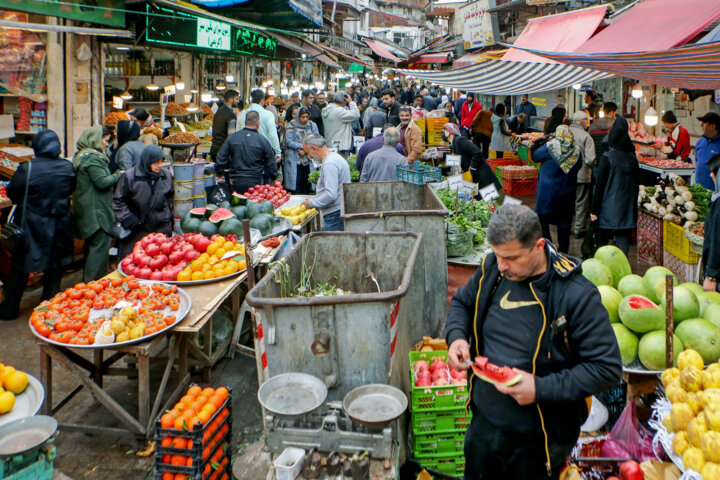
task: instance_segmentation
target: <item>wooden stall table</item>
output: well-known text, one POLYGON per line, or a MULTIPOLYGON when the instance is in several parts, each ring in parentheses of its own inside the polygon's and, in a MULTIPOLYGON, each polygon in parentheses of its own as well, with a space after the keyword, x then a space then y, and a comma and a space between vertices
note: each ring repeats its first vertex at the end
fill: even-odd
POLYGON ((292 227, 291 231, 301 235, 307 234, 313 232, 318 232, 322 230, 322 225, 320 212, 317 209, 313 214, 309 215, 304 221, 292 227))

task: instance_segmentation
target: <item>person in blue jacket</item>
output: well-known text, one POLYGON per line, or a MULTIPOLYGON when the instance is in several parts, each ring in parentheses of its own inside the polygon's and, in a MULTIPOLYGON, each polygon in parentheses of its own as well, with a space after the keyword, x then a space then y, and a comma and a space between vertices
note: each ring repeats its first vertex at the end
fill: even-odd
POLYGON ((699 118, 703 131, 703 135, 697 142, 695 148, 696 167, 695 182, 710 190, 715 190, 715 183, 710 174, 710 170, 708 166, 708 160, 720 152, 720 115, 713 112, 709 112, 699 118))

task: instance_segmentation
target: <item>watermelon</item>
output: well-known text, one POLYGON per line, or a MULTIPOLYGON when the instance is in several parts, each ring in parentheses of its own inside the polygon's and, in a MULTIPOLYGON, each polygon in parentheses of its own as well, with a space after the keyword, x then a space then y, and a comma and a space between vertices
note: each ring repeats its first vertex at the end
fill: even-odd
POLYGON ((619 322, 619 318, 618 311, 619 305, 623 298, 619 292, 612 287, 606 285, 602 285, 598 287, 603 305, 608 312, 609 319, 611 323, 615 323, 619 322))
POLYGON ((248 199, 243 195, 237 193, 233 193, 231 198, 231 202, 232 206, 243 206, 247 205, 248 199))
POLYGON ((479 357, 475 357, 475 361, 471 366, 474 374, 485 381, 493 384, 505 386, 511 386, 517 383, 522 379, 522 375, 516 372, 507 366, 501 367, 488 362, 487 357, 477 356, 479 357))
POLYGON ((617 289, 623 297, 623 298, 632 295, 641 295, 650 299, 651 295, 649 287, 643 278, 638 275, 632 274, 622 278, 619 283, 617 289))
POLYGON ((242 222, 235 218, 231 218, 226 220, 221 223, 217 233, 223 236, 231 235, 235 235, 238 239, 242 239, 243 235, 242 222))
POLYGON ((207 209, 206 207, 197 207, 199 208, 194 208, 189 211, 188 213, 192 216, 198 218, 203 218, 207 209))
POLYGON ((231 207, 230 210, 237 218, 241 220, 247 217, 247 207, 245 206, 237 205, 231 207))
POLYGON ((686 282, 679 285, 680 286, 685 287, 691 290, 696 296, 704 292, 703 288, 699 284, 691 282, 686 282))
POLYGON ((620 351, 623 365, 627 365, 632 363, 637 359, 638 351, 638 345, 639 341, 637 337, 621 323, 616 323, 612 325, 620 351))
MULTIPOLYGON (((688 287, 678 286, 673 288, 673 317, 676 325, 681 322, 690 318, 695 318, 700 316, 700 307, 696 296, 688 287)), ((666 297, 663 293, 661 300, 661 304, 664 309, 666 308, 666 297)))
POLYGON ((638 295, 631 295, 623 299, 620 304, 618 311, 621 322, 633 332, 644 333, 664 328, 665 324, 665 312, 648 298, 638 295))
POLYGON ((672 272, 666 268, 661 266, 653 266, 646 271, 643 277, 650 291, 650 299, 657 304, 661 302, 662 295, 665 290, 666 281, 665 279, 667 275, 673 275, 673 282, 674 286, 678 285, 677 280, 672 272))
POLYGON ((609 268, 612 274, 613 282, 612 287, 617 288, 619 283, 622 278, 632 273, 629 261, 623 252, 618 247, 610 245, 599 247, 595 254, 594 258, 600 261, 609 268))
POLYGON ((716 292, 707 292, 705 291, 697 295, 698 300, 700 305, 700 315, 703 316, 706 309, 712 304, 720 304, 720 293, 716 292))
POLYGON ((260 213, 252 217, 250 221, 250 227, 259 230, 263 236, 268 235, 272 230, 274 226, 275 221, 273 216, 269 214, 264 213, 260 213))
POLYGON ((199 233, 209 238, 219 232, 218 231, 218 227, 211 221, 206 220, 201 222, 198 229, 198 233, 199 233))
POLYGON ((257 215, 263 213, 262 209, 260 204, 252 201, 251 201, 247 203, 247 218, 251 219, 257 215))
POLYGON ((612 273, 608 267, 600 261, 596 259, 588 259, 582 262, 582 274, 591 282, 596 286, 605 285, 613 286, 613 278, 612 273))
POLYGON ((231 205, 230 201, 226 200, 222 202, 218 205, 221 208, 229 209, 231 205))
POLYGON ((216 209, 208 219, 211 223, 218 224, 228 219, 236 217, 231 211, 226 208, 220 208, 216 209))
POLYGON ((691 348, 700 354, 706 364, 716 362, 720 357, 720 328, 705 319, 697 318, 686 320, 679 324, 675 330, 675 334, 680 338, 685 349, 691 348))
POLYGON ((199 230, 202 223, 204 223, 202 219, 193 217, 190 217, 181 227, 183 233, 199 233, 199 230))
MULTIPOLYGON (((665 357, 666 349, 666 333, 664 329, 650 332, 644 335, 640 340, 638 346, 638 356, 642 364, 649 370, 664 370, 666 367, 665 357)), ((673 335, 673 356, 674 358, 673 365, 677 367, 677 360, 682 350, 682 341, 677 335, 673 335)))
POLYGON ((261 201, 259 205, 260 205, 261 212, 266 213, 272 215, 274 212, 274 206, 271 201, 266 200, 262 200, 264 201, 261 201))
POLYGON ((710 322, 716 326, 720 328, 720 305, 716 304, 709 304, 704 310, 701 317, 710 322))

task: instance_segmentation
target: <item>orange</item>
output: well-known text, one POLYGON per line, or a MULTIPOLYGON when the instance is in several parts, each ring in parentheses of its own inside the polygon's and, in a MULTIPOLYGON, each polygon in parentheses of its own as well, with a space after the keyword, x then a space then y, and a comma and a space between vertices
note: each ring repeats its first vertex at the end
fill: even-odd
POLYGON ((226 241, 223 246, 222 248, 226 250, 226 252, 233 251, 235 248, 235 243, 230 241, 226 241))
POLYGON ((191 467, 192 467, 193 463, 192 458, 190 457, 188 457, 187 461, 186 466, 191 467))
POLYGON ((174 480, 187 480, 187 474, 179 473, 178 473, 174 475, 174 480))
POLYGON ((170 464, 171 460, 171 455, 166 454, 164 455, 163 456, 161 462, 165 464, 170 464))
POLYGON ((198 385, 193 385, 188 389, 187 394, 196 397, 201 394, 202 390, 198 385))
POLYGON ((180 399, 180 403, 184 404, 186 407, 193 403, 196 400, 194 396, 189 395, 185 395, 180 399))
POLYGON ((212 270, 212 266, 210 264, 206 263, 202 265, 202 272, 207 272, 212 270))
POLYGON ((203 405, 208 402, 207 401, 208 397, 204 395, 201 392, 196 399, 196 400, 203 403, 203 405))
POLYGON ((215 252, 215 256, 219 259, 223 257, 227 252, 224 248, 217 248, 219 249, 215 252))
POLYGON ((175 417, 170 413, 165 413, 161 418, 161 427, 167 429, 173 428, 173 425, 175 421, 175 417))
POLYGON ((228 397, 229 396, 229 392, 227 388, 225 387, 220 387, 215 391, 215 395, 217 395, 224 399, 228 397))
POLYGON ((172 440, 172 444, 173 448, 183 449, 187 448, 188 441, 189 440, 183 437, 174 437, 172 440))
POLYGON ((216 393, 216 394, 211 397, 208 401, 208 402, 214 406, 216 410, 221 408, 221 407, 225 401, 226 400, 216 393))
POLYGON ((204 403, 197 400, 189 407, 192 409, 198 412, 201 411, 204 405, 204 403))
POLYGON ((204 405, 201 410, 210 412, 211 415, 215 413, 217 410, 217 406, 212 403, 208 403, 204 405))
POLYGON ((187 461, 186 457, 182 455, 173 455, 171 459, 171 463, 172 465, 185 466, 187 461))
POLYGON ((202 262, 197 259, 190 263, 190 268, 192 272, 200 271, 202 268, 203 262, 202 262))
POLYGON ((204 424, 207 423, 210 419, 212 415, 211 413, 206 410, 202 410, 198 415, 198 419, 204 424))
POLYGON ((215 263, 219 261, 219 259, 215 256, 214 255, 210 257, 209 262, 210 263, 215 263))
POLYGON ((243 270, 246 269, 246 261, 244 258, 238 261, 238 266, 239 270, 243 270))
POLYGON ((194 429, 195 425, 202 423, 198 417, 196 416, 192 418, 191 418, 189 422, 188 423, 188 427, 190 430, 194 429))
POLYGON ((195 416, 196 415, 196 411, 194 409, 190 408, 189 408, 182 413, 182 418, 189 419, 195 416))
MULTIPOLYGON (((181 416, 182 415, 182 411, 186 408, 183 406, 183 408, 174 408, 174 409, 170 411, 170 414, 174 417, 172 418, 177 418, 181 416)), ((178 404, 181 405, 183 404, 178 404)))
POLYGON ((202 395, 209 398, 210 397, 215 393, 215 391, 214 389, 210 387, 206 387, 202 392, 202 395))
POLYGON ((237 272, 237 270, 230 267, 225 267, 220 276, 228 276, 233 274, 237 272))
POLYGON ((204 279, 207 280, 216 278, 217 275, 212 271, 210 270, 204 272, 204 279))
POLYGON ((165 447, 169 447, 172 445, 173 441, 173 437, 169 436, 163 436, 161 443, 161 446, 165 447))
POLYGON ((178 272, 177 281, 191 281, 191 272, 186 270, 184 270, 179 273, 178 272))
POLYGON ((173 427, 178 430, 182 430, 186 424, 186 419, 181 416, 174 420, 174 422, 173 427))
POLYGON ((191 281, 204 280, 204 275, 202 271, 193 271, 191 278, 193 280, 191 281))
POLYGON ((175 474, 170 472, 163 472, 162 479, 163 480, 174 480, 175 476, 175 474))
POLYGON ((214 256, 214 255, 219 247, 219 244, 213 243, 212 243, 207 247, 206 253, 208 253, 211 257, 214 256))

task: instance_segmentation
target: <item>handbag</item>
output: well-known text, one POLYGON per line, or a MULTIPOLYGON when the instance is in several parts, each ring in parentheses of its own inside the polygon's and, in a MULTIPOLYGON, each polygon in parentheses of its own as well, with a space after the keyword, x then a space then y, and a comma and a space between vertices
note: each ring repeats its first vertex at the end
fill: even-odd
POLYGON ((14 214, 17 207, 18 206, 14 205, 6 223, 0 227, 0 245, 10 251, 14 251, 25 242, 25 231, 28 193, 30 181, 30 176, 32 164, 31 159, 28 162, 28 173, 26 179, 26 183, 22 206, 24 210, 22 218, 21 225, 13 224, 14 214))

